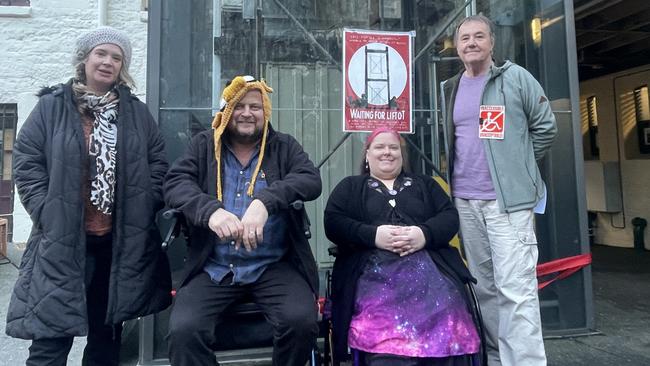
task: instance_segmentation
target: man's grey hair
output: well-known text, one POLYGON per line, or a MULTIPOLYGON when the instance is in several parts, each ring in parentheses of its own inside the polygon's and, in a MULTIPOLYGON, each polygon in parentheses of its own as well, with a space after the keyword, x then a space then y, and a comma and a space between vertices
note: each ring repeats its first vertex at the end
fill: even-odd
POLYGON ((495 32, 494 34, 495 27, 494 22, 490 19, 481 13, 480 14, 472 15, 465 18, 461 20, 455 29, 454 36, 454 42, 458 41, 457 40, 459 28, 464 24, 471 21, 481 22, 487 25, 489 29, 490 37, 493 42, 495 41, 495 32))

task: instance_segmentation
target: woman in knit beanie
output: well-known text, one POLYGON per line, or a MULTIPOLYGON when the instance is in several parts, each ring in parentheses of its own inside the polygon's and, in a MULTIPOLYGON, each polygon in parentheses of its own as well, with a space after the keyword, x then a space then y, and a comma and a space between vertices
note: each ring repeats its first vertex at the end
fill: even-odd
POLYGON ((132 51, 131 44, 126 34, 123 32, 111 27, 103 26, 83 35, 77 39, 75 51, 73 57, 73 64, 75 68, 76 79, 83 84, 108 82, 111 86, 113 84, 124 85, 131 87, 135 86, 133 80, 128 71, 131 59, 132 51), (104 74, 98 72, 97 67, 93 62, 98 62, 97 55, 101 51, 107 51, 114 51, 110 54, 111 58, 116 57, 115 62, 119 61, 120 67, 106 65, 101 70, 104 74))
POLYGON ((28 241, 8 311, 6 332, 9 336, 32 340, 27 365, 65 365, 74 336, 88 336, 82 364, 97 365, 118 365, 122 325, 123 321, 159 311, 170 305, 171 278, 166 257, 160 250, 160 239, 155 220, 156 211, 162 208, 162 179, 167 169, 163 139, 147 107, 131 94, 132 79, 128 72, 132 51, 131 44, 126 34, 112 27, 101 27, 79 36, 73 55, 74 77, 66 83, 43 89, 39 94, 40 100, 20 130, 14 148, 13 159, 14 179, 22 203, 32 220, 34 226, 28 241))

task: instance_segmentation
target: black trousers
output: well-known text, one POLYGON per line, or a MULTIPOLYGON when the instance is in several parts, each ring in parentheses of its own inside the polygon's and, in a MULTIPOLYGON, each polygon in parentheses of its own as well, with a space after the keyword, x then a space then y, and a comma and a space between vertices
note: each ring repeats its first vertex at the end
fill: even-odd
POLYGON ((315 298, 306 281, 291 265, 285 262, 279 262, 269 266, 257 282, 241 286, 224 285, 213 282, 208 274, 204 272, 197 275, 184 286, 178 290, 170 317, 168 340, 171 366, 213 366, 217 364, 212 348, 219 340, 215 338, 215 328, 221 321, 224 310, 230 305, 243 297, 250 297, 261 309, 267 320, 273 327, 273 365, 282 366, 304 366, 308 360, 315 341, 318 329, 317 318, 317 308, 315 298))
MULTIPOLYGON (((87 245, 86 266, 86 292, 88 319, 88 330, 87 343, 83 354, 82 365, 94 366, 98 365, 115 366, 119 365, 119 355, 121 339, 122 325, 105 325, 108 297, 108 292, 112 253, 112 234, 101 236, 87 235, 86 240, 87 245)), ((73 342, 73 337, 55 338, 33 340, 29 350, 29 357, 26 362, 26 366, 66 366, 67 358, 73 342)))

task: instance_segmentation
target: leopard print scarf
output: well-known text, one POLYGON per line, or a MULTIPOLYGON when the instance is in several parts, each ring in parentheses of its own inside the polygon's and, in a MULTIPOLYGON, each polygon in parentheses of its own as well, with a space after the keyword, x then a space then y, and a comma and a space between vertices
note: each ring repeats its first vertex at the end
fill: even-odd
POLYGON ((86 113, 94 118, 92 130, 89 141, 89 153, 91 160, 91 167, 94 166, 96 170, 91 182, 90 202, 100 211, 105 214, 112 214, 116 176, 115 168, 116 162, 117 122, 119 98, 115 90, 111 90, 100 97, 88 92, 78 97, 79 107, 83 109, 86 113))

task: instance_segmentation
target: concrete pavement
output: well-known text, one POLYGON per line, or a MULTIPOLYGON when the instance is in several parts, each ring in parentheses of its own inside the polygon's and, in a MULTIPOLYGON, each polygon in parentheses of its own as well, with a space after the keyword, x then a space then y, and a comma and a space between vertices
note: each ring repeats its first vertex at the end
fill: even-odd
POLYGON ((607 365, 626 366, 650 366, 650 251, 640 252, 630 249, 595 245, 592 249, 593 258, 592 271, 596 330, 602 334, 592 336, 561 339, 547 339, 545 342, 549 365, 562 366, 603 366, 607 365))
MULTIPOLYGON (((597 335, 580 337, 545 340, 549 366, 645 366, 650 365, 650 252, 639 253, 634 250, 601 246, 594 246, 593 251, 593 277, 597 335)), ((9 244, 9 257, 13 263, 5 263, 6 259, 0 257, 0 275, 0 366, 24 365, 30 342, 11 338, 4 334, 6 313, 11 291, 18 273, 15 263, 19 263, 21 249, 9 244)), ((123 356, 122 366, 132 366, 137 364, 136 344, 131 344, 136 337, 127 337, 127 342, 123 356)), ((68 365, 80 365, 85 339, 80 337, 76 339, 69 357, 68 365)))
MULTIPOLYGON (((30 341, 8 337, 5 333, 7 309, 14 284, 18 276, 18 267, 22 253, 24 248, 8 243, 8 258, 3 258, 0 256, 0 271, 0 366, 15 366, 24 365, 28 355, 28 349, 31 343, 30 341)), ((85 343, 85 337, 77 337, 74 342, 68 360, 68 365, 81 365, 81 360, 85 343)))

